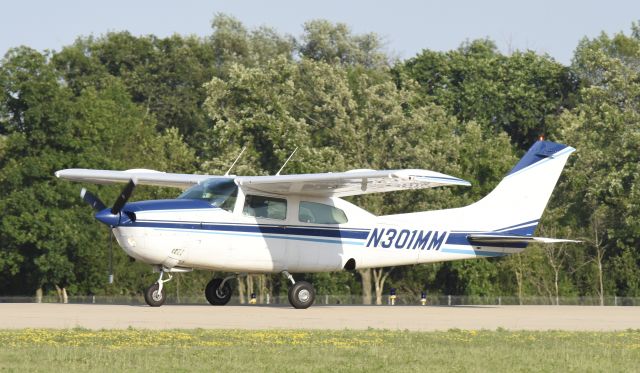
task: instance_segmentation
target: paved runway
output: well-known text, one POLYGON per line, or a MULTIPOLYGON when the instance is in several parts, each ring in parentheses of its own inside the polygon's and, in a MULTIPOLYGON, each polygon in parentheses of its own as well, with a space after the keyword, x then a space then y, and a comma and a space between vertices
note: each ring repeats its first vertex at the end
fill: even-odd
POLYGON ((556 306, 457 306, 451 307, 425 306, 315 306, 303 311, 283 306, 229 306, 219 307, 195 305, 166 305, 159 308, 145 306, 69 304, 0 303, 0 329, 31 328, 66 328, 81 327, 93 329, 129 328, 162 329, 187 328, 248 329, 392 329, 422 331, 445 330, 456 328, 464 329, 555 330, 609 331, 615 330, 640 329, 640 307, 556 306))

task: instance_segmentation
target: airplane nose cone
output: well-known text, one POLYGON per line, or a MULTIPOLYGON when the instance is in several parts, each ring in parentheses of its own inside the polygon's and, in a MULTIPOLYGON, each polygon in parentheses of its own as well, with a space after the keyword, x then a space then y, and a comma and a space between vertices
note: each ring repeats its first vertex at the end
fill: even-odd
POLYGON ((106 209, 102 210, 95 214, 95 218, 99 221, 109 226, 113 227, 118 226, 120 222, 120 218, 119 214, 112 214, 110 208, 104 208, 106 209))

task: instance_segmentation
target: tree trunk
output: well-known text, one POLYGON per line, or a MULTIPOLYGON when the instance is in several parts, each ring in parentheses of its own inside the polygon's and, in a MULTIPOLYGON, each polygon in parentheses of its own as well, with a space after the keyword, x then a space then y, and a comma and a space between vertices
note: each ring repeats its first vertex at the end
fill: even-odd
POLYGON ((265 281, 266 275, 262 274, 258 276, 258 301, 260 304, 264 304, 264 294, 266 289, 265 288, 265 281))
POLYGON ((555 287, 555 304, 558 305, 559 305, 559 284, 558 286, 559 278, 559 270, 557 269, 555 269, 554 285, 555 287))
POLYGON ((598 272, 599 288, 599 292, 600 306, 604 306, 604 298, 603 279, 602 258, 599 251, 598 253, 598 272))
POLYGON ((238 287, 239 303, 241 304, 245 304, 244 291, 245 290, 244 279, 241 275, 237 277, 238 287))
POLYGON ((604 238, 600 234, 601 222, 602 216, 596 211, 592 214, 591 223, 591 227, 593 231, 593 239, 592 244, 596 250, 596 254, 595 259, 597 263, 598 271, 598 291, 600 306, 604 306, 604 288, 603 279, 604 275, 603 270, 603 260, 606 253, 606 248, 604 245, 604 238))
POLYGON ((566 255, 565 249, 563 245, 559 245, 555 247, 546 247, 544 250, 548 260, 548 262, 552 270, 554 275, 553 284, 554 285, 553 298, 550 296, 551 303, 559 306, 559 274, 564 262, 566 255))
POLYGON ((515 271, 516 278, 517 282, 518 292, 518 296, 519 306, 523 304, 522 296, 523 298, 523 286, 522 281, 523 283, 523 277, 522 273, 519 269, 515 271))
POLYGON ((62 291, 62 289, 56 284, 55 286, 57 295, 58 297, 58 302, 61 303, 63 302, 62 291))
POLYGON ((68 302, 68 295, 65 287, 63 287, 62 290, 62 302, 65 304, 69 303, 68 302))
POLYGON ((384 284, 391 271, 393 270, 393 266, 385 273, 383 268, 372 269, 373 274, 375 287, 376 297, 376 305, 382 305, 382 292, 384 288, 384 284))
POLYGON ((255 292, 254 289, 253 275, 247 275, 246 282, 247 280, 247 290, 246 292, 248 302, 251 298, 251 295, 255 292))
POLYGON ((43 290, 42 287, 40 287, 36 289, 36 303, 42 303, 43 294, 43 290))
POLYGON ((368 305, 372 305, 372 284, 371 269, 363 269, 357 271, 361 274, 362 292, 362 300, 363 304, 368 305))

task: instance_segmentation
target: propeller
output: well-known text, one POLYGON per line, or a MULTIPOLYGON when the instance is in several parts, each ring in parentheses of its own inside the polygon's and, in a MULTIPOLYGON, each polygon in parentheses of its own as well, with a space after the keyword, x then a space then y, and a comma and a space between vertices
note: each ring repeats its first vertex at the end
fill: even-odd
POLYGON ((113 234, 112 229, 120 224, 122 215, 122 209, 131 196, 136 185, 136 179, 130 179, 117 198, 110 210, 107 207, 97 196, 83 188, 82 189, 80 195, 83 200, 90 205, 93 209, 97 211, 95 215, 96 219, 109 226, 109 275, 108 280, 109 284, 113 284, 113 234))
POLYGON ((99 198, 92 193, 88 191, 84 188, 82 188, 80 195, 82 199, 90 205, 94 210, 99 211, 103 210, 107 207, 106 206, 99 198))
POLYGON ((116 227, 126 222, 129 217, 125 216, 121 213, 124 206, 132 194, 137 182, 135 179, 131 179, 118 196, 112 207, 109 209, 98 197, 82 188, 81 195, 82 199, 96 210, 95 218, 101 222, 111 227, 116 227))
POLYGON ((110 212, 115 215, 120 213, 122 208, 126 203, 130 197, 136 185, 136 181, 134 179, 130 179, 128 183, 124 188, 116 200, 110 212))

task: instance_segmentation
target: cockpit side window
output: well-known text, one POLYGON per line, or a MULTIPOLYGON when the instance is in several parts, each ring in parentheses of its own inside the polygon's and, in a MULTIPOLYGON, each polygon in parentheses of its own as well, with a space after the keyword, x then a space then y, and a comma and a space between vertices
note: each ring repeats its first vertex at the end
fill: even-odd
POLYGON ((246 195, 243 211, 243 215, 259 218, 264 218, 282 220, 286 220, 287 205, 287 201, 284 199, 271 197, 251 195, 246 195))
POLYGON ((188 189, 177 198, 180 199, 199 199, 208 201, 214 206, 229 211, 233 210, 237 198, 238 188, 233 179, 209 179, 188 189))

